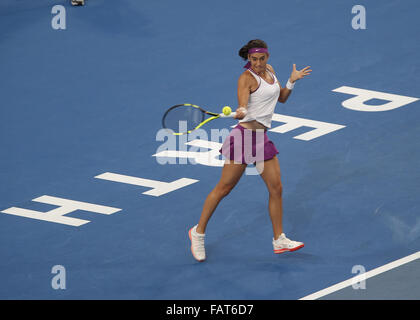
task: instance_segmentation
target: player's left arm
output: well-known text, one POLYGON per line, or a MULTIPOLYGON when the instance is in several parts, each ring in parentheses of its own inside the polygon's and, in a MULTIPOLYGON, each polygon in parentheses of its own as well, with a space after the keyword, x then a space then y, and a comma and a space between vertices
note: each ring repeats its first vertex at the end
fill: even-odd
MULTIPOLYGON (((310 74, 312 71, 309 66, 306 67, 300 70, 296 70, 296 66, 297 65, 293 64, 293 69, 291 74, 289 78, 290 83, 293 84, 298 80, 299 80, 310 74)), ((281 82, 278 82, 280 87, 280 94, 278 100, 278 102, 285 103, 290 95, 292 91, 286 87, 282 87, 280 83, 281 82)), ((274 70, 271 65, 267 65, 268 69, 275 74, 274 70)))

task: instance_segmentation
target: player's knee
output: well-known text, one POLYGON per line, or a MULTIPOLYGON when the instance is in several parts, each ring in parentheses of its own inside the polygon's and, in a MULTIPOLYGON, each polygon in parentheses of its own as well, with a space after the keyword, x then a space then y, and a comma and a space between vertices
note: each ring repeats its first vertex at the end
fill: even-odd
POLYGON ((270 195, 276 197, 281 198, 283 194, 283 188, 281 183, 279 182, 270 187, 269 190, 270 195))
POLYGON ((217 191, 220 198, 223 198, 227 196, 231 191, 234 187, 234 185, 228 184, 223 184, 218 186, 217 191))

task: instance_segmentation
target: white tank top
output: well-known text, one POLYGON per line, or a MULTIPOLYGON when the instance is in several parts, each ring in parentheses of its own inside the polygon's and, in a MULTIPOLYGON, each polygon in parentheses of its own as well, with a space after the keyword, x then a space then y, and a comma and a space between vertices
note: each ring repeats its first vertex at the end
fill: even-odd
POLYGON ((248 70, 255 78, 259 84, 258 88, 252 93, 250 95, 247 107, 247 113, 245 117, 238 122, 247 122, 255 120, 260 123, 269 128, 271 127, 272 116, 280 94, 280 87, 277 79, 275 75, 267 69, 267 70, 274 80, 273 84, 268 83, 258 75, 248 68, 248 70))

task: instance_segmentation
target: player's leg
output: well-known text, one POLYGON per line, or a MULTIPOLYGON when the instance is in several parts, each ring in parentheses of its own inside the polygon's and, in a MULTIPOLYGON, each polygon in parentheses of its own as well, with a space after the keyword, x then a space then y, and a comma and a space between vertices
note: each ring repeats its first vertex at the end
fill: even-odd
POLYGON ((208 222, 220 201, 232 190, 239 180, 247 166, 246 164, 239 164, 229 160, 226 160, 223 168, 221 177, 218 183, 208 195, 204 203, 200 219, 199 224, 193 227, 189 231, 189 237, 191 241, 191 251, 195 259, 201 262, 206 259, 205 245, 204 243, 206 226, 208 222))
POLYGON ((282 253, 288 251, 294 251, 300 249, 305 245, 301 242, 293 241, 287 238, 283 232, 282 217, 283 219, 283 205, 282 200, 283 190, 281 180, 280 166, 276 155, 272 159, 265 161, 263 171, 259 173, 267 186, 269 193, 269 212, 272 223, 274 236, 273 241, 273 248, 275 253, 282 253))
POLYGON ((226 196, 230 193, 240 179, 244 172, 248 164, 243 164, 235 163, 232 161, 226 160, 222 172, 221 177, 218 183, 214 188, 209 194, 206 199, 204 203, 200 219, 197 228, 197 232, 204 234, 208 222, 220 201, 226 196))
POLYGON ((283 214, 283 210, 282 195, 283 191, 281 179, 281 175, 280 168, 277 156, 273 158, 264 162, 264 167, 260 175, 264 181, 267 187, 269 194, 269 212, 272 223, 273 228, 274 238, 277 239, 283 232, 282 218, 283 214))

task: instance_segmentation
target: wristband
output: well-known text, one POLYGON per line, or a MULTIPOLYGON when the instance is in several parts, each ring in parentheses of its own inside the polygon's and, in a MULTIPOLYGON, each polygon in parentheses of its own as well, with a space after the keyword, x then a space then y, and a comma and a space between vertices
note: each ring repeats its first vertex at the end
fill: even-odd
POLYGON ((290 90, 293 90, 295 83, 291 83, 290 80, 290 78, 287 82, 286 87, 287 88, 290 90))

